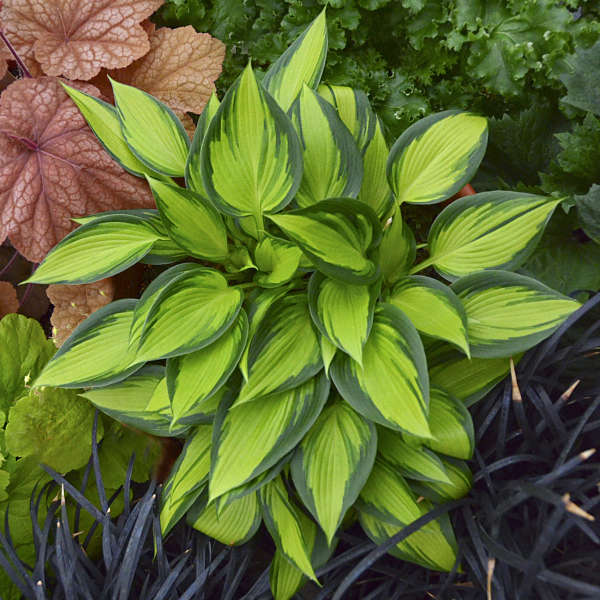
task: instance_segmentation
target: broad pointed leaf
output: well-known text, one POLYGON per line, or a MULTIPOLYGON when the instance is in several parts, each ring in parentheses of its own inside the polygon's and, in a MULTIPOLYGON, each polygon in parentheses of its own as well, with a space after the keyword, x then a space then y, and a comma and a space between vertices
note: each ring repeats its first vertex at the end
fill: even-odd
POLYGON ((374 422, 396 430, 401 430, 425 438, 430 437, 428 418, 429 383, 425 355, 421 341, 414 327, 400 309, 388 304, 381 304, 377 307, 371 332, 363 351, 363 367, 351 358, 338 353, 332 364, 330 372, 336 387, 342 396, 355 410, 374 422))
MULTIPOLYGON (((406 481, 391 466, 377 459, 367 483, 360 494, 359 511, 360 523, 367 534, 375 543, 380 544, 426 513, 428 508, 424 503, 418 504, 406 481)), ((390 554, 435 570, 450 571, 456 562, 457 544, 447 516, 428 523, 394 547, 390 554)))
POLYGON ((201 168, 201 148, 209 125, 218 110, 220 103, 215 93, 213 93, 201 114, 198 120, 194 136, 186 164, 185 179, 188 188, 206 198, 207 196, 202 179, 201 168))
POLYGON ((464 306, 467 317, 469 338, 473 356, 489 358, 506 357, 528 349, 551 335, 568 316, 580 307, 579 302, 556 292, 532 278, 505 271, 486 271, 463 277, 452 286, 464 306))
POLYGON ((260 496, 264 519, 268 529, 275 542, 277 549, 300 570, 308 577, 314 581, 318 582, 311 563, 311 549, 308 543, 309 539, 302 527, 302 521, 298 514, 298 510, 291 502, 282 479, 279 477, 261 489, 260 496))
POLYGON ((454 111, 446 111, 432 115, 420 120, 407 129, 393 145, 388 159, 387 170, 388 181, 399 203, 431 204, 440 202, 449 198, 461 189, 475 174, 485 153, 487 142, 487 122, 485 118, 469 113, 454 111))
POLYGON ((378 434, 377 454, 404 476, 412 479, 430 481, 438 481, 446 483, 451 483, 440 460, 435 453, 420 445, 407 442, 400 433, 380 426, 378 434))
POLYGON ((210 454, 212 435, 212 425, 200 425, 189 436, 182 451, 174 465, 168 478, 164 485, 161 497, 161 507, 160 518, 162 535, 165 536, 181 518, 206 488, 207 484, 210 465, 210 454))
POLYGON ((427 481, 411 481, 411 487, 417 493, 435 502, 442 503, 461 498, 469 492, 472 486, 473 480, 472 474, 467 463, 450 457, 440 456, 440 459, 449 478, 450 483, 427 481))
POLYGON ((129 351, 127 341, 132 320, 135 301, 127 299, 114 302, 98 310, 77 327, 49 362, 35 382, 35 386, 49 386, 75 388, 106 385, 120 381, 140 368, 143 364, 129 351))
POLYGON ((190 143, 183 126, 170 108, 149 94, 129 85, 123 84, 111 79, 115 102, 124 137, 133 153, 145 164, 153 170, 168 176, 183 177, 190 143))
POLYGON ((425 445, 437 452, 460 459, 470 460, 473 454, 475 442, 473 422, 470 414, 463 403, 440 388, 432 386, 430 393, 430 406, 429 423, 433 438, 425 441, 425 445))
POLYGON ((151 249, 154 243, 160 239, 160 234, 144 220, 131 215, 122 215, 98 219, 94 222, 84 225, 67 235, 46 257, 27 282, 32 283, 58 283, 69 284, 94 282, 125 270, 143 258, 151 249))
POLYGON ((179 186, 173 185, 148 177, 147 179, 152 191, 163 222, 170 237, 190 255, 200 259, 208 260, 214 262, 222 262, 228 254, 227 235, 226 228, 220 215, 212 205, 204 198, 197 194, 179 186))
POLYGON ((284 112, 288 111, 304 85, 314 89, 318 86, 325 64, 328 46, 325 10, 323 10, 291 45, 271 66, 265 75, 262 84, 279 104, 284 112))
POLYGON ((481 193, 460 198, 444 209, 435 220, 430 230, 428 239, 430 258, 426 262, 433 265, 441 275, 451 280, 476 271, 495 268, 514 269, 522 265, 535 248, 552 213, 561 200, 517 192, 498 191, 481 193))
POLYGON ((315 421, 320 413, 329 393, 329 382, 323 375, 312 379, 300 386, 258 401, 240 404, 235 403, 229 410, 225 403, 220 406, 215 422, 215 433, 209 491, 211 500, 249 481, 274 465, 297 445, 315 421))
POLYGON ((379 274, 376 264, 368 257, 370 252, 381 240, 381 228, 374 212, 362 202, 347 198, 337 198, 323 201, 309 207, 269 217, 279 227, 298 245, 321 272, 333 278, 352 283, 371 283, 376 280, 379 274))
POLYGON ((202 181, 209 198, 220 211, 233 216, 253 216, 259 229, 263 229, 262 222, 263 214, 276 212, 284 208, 294 197, 302 178, 302 154, 299 139, 290 121, 272 97, 257 82, 249 64, 242 74, 229 89, 207 130, 201 149, 201 165, 202 181))
POLYGON ((337 351, 337 347, 325 336, 321 334, 320 339, 321 352, 325 373, 329 377, 329 369, 335 355, 337 351))
POLYGON ((323 368, 318 337, 312 325, 306 298, 304 294, 288 296, 274 303, 260 323, 250 342, 247 361, 248 379, 240 393, 238 403, 260 399, 264 396, 293 388, 308 380, 323 368))
POLYGON ((408 224, 403 219, 399 208, 397 208, 391 222, 384 231, 382 240, 378 250, 378 262, 385 281, 388 285, 392 285, 401 279, 405 275, 407 275, 416 258, 416 243, 414 235, 408 224))
POLYGON ((191 526, 204 534, 214 538, 224 544, 230 546, 243 544, 254 535, 261 523, 261 511, 257 493, 252 493, 232 502, 218 515, 215 503, 206 505, 206 499, 201 497, 188 513, 187 521, 191 526))
POLYGON ((336 346, 348 354, 361 365, 363 349, 371 329, 379 286, 354 285, 327 278, 316 271, 311 278, 308 289, 309 305, 312 319, 319 330, 324 335, 336 346))
POLYGON ((248 332, 248 321, 245 311, 241 310, 234 322, 224 334, 211 344, 197 351, 181 356, 168 359, 167 364, 167 382, 172 409, 174 422, 178 421, 180 417, 191 411, 201 410, 203 406, 225 383, 237 365, 246 344, 248 332))
POLYGON ((428 277, 418 276, 411 276, 400 280, 393 290, 388 300, 392 304, 400 308, 418 330, 432 337, 448 341, 462 350, 466 355, 470 356, 467 332, 467 321, 464 309, 459 299, 449 287, 438 281, 428 277))
POLYGON ((300 248, 287 240, 271 236, 265 236, 257 245, 254 252, 254 259, 259 272, 255 277, 255 281, 260 285, 264 287, 276 287, 290 280, 299 268, 302 252, 300 248))
POLYGON ((304 168, 302 182, 297 192, 296 201, 300 207, 307 207, 329 197, 351 197, 356 198, 361 186, 363 171, 362 157, 350 132, 340 119, 335 109, 315 92, 305 85, 290 110, 290 117, 302 143, 304 168))
MULTIPOLYGON (((243 294, 241 289, 228 286, 227 280, 217 271, 197 265, 166 284, 158 294, 148 310, 137 349, 136 360, 152 360, 182 355, 205 347, 220 337, 232 324, 239 312, 243 298, 243 294)), ((135 338, 132 342, 135 349, 135 338)))
POLYGON ((374 425, 363 418, 344 402, 337 402, 326 409, 305 437, 296 452, 291 464, 291 471, 295 486, 302 499, 324 531, 330 544, 348 508, 353 504, 366 481, 374 462, 377 449, 377 434, 374 425))

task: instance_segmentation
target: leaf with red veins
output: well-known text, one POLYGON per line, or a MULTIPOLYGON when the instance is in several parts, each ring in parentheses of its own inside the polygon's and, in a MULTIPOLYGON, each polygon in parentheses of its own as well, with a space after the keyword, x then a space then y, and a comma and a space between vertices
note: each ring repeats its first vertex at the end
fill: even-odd
MULTIPOLYGON (((66 94, 57 78, 43 77, 15 81, 0 95, 0 242, 9 236, 14 247, 31 262, 40 262, 51 248, 75 227, 72 218, 109 210, 155 207, 151 193, 145 181, 126 172, 107 154, 75 105, 66 94)), ((76 84, 78 89, 98 96, 98 90, 88 84, 76 84)))
POLYGON ((95 311, 111 302, 114 298, 115 288, 113 278, 107 278, 93 283, 80 285, 71 285, 53 284, 48 286, 46 293, 54 308, 51 318, 51 323, 53 327, 53 339, 56 346, 60 347, 76 327, 80 323, 95 311))
POLYGON ((0 318, 1 318, 8 314, 17 312, 19 308, 19 303, 15 288, 10 282, 4 281, 0 281, 0 318))
POLYGON ((219 40, 206 33, 197 33, 191 25, 175 29, 161 28, 150 34, 150 51, 143 57, 124 69, 115 70, 110 72, 111 77, 122 83, 134 86, 156 97, 178 113, 190 112, 200 114, 215 88, 215 81, 221 73, 225 52, 225 45, 219 40))
POLYGON ((88 80, 98 74, 101 68, 113 69, 125 67, 146 54, 150 48, 147 34, 140 23, 151 15, 162 5, 164 0, 5 0, 0 16, 4 23, 7 36, 26 63, 35 58, 46 75, 63 76, 73 80, 88 80))

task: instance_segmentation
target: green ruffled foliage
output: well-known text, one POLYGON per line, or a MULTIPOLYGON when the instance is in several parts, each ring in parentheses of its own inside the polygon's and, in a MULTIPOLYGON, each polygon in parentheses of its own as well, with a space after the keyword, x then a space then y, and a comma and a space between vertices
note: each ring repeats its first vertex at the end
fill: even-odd
MULTIPOLYGON (((473 423, 466 408, 507 373, 509 361, 552 334, 580 303, 516 271, 532 254, 561 199, 523 192, 493 191, 460 198, 440 212, 428 233, 426 259, 416 263, 416 239, 402 213, 404 207, 443 204, 473 178, 485 154, 488 136, 487 119, 473 113, 449 109, 414 122, 388 149, 379 120, 364 93, 354 88, 320 83, 329 43, 324 10, 277 59, 259 82, 250 62, 220 101, 213 95, 200 119, 192 145, 188 149, 179 120, 163 103, 130 86, 114 84, 116 110, 109 115, 99 99, 64 86, 115 159, 125 165, 134 156, 160 177, 145 174, 157 202, 157 210, 119 211, 89 216, 51 251, 28 281, 32 283, 88 283, 152 257, 165 265, 140 298, 109 303, 80 324, 35 380, 34 387, 87 388, 83 396, 108 415, 151 434, 184 438, 185 446, 162 491, 161 527, 165 534, 184 516, 195 528, 229 545, 245 543, 264 522, 276 546, 270 584, 277 598, 290 598, 306 578, 316 580, 315 570, 333 552, 340 529, 354 514, 368 536, 379 544, 442 502, 465 495, 473 480, 467 464, 474 447, 473 423), (167 177, 185 177, 186 188, 167 177)), ((457 546, 449 519, 441 516, 393 547, 392 555, 447 572, 456 565, 457 546)))

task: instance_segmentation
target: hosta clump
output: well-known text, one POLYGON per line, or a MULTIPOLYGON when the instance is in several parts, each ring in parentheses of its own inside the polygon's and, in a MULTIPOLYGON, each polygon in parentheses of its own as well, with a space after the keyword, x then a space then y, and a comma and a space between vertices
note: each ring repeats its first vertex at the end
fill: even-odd
MULTIPOLYGON (((127 424, 157 435, 185 437, 187 443, 163 490, 161 522, 165 533, 183 516, 198 529, 230 545, 248 540, 264 520, 276 544, 270 580, 276 598, 288 598, 330 553, 341 525, 357 516, 367 535, 380 543, 439 503, 463 495, 470 487, 469 459, 473 450, 473 425, 463 402, 471 402, 506 373, 509 360, 549 335, 579 304, 514 271, 531 253, 559 200, 524 193, 490 192, 459 199, 442 211, 429 231, 428 258, 415 266, 415 239, 401 215, 401 204, 440 203, 455 194, 473 176, 486 149, 487 130, 484 118, 451 110, 428 117, 408 129, 388 151, 381 127, 365 96, 349 88, 319 85, 327 44, 323 13, 271 68, 259 84, 250 64, 220 103, 214 95, 201 116, 191 147, 179 121, 163 104, 137 89, 113 82, 116 108, 73 89, 67 89, 108 151, 131 172, 149 179, 158 210, 122 211, 89 216, 50 253, 29 281, 44 283, 87 283, 112 275, 139 261, 166 266, 138 299, 116 301, 97 311, 76 329, 34 384, 90 388, 85 395, 99 409, 127 424), (442 279, 416 274, 432 266, 442 279), (185 177, 186 188, 172 179, 185 177)), ((395 555, 435 569, 450 570, 456 561, 456 545, 448 518, 431 522, 393 549, 395 555)))

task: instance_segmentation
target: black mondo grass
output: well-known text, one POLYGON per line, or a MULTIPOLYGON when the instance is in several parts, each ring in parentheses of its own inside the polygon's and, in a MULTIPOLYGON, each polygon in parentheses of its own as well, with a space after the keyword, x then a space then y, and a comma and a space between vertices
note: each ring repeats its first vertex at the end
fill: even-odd
MULTIPOLYGON (((590 600, 600 598, 600 525, 598 520, 600 465, 596 451, 600 434, 600 295, 594 296, 551 337, 525 355, 511 375, 471 409, 477 435, 477 447, 472 465, 475 485, 466 498, 443 505, 407 527, 379 547, 367 540, 356 525, 342 533, 334 556, 316 572, 322 587, 307 585, 296 597, 314 600, 420 599, 457 600, 590 600), (459 546, 458 560, 451 573, 442 574, 386 556, 386 550, 444 511, 450 511, 459 546)), ((122 515, 111 519, 110 507, 117 497, 106 498, 98 461, 98 445, 94 444, 84 483, 96 477, 101 507, 95 506, 59 474, 48 469, 54 481, 35 491, 30 501, 37 559, 34 565, 24 564, 17 558, 6 523, 4 536, 0 531, 0 564, 27 599, 151 599, 155 600, 228 599, 260 600, 269 598, 267 536, 261 536, 240 548, 225 547, 180 522, 165 540, 161 539, 158 507, 159 485, 131 486, 131 467, 121 490, 125 503, 122 515), (97 529, 101 540, 101 558, 93 558, 85 551, 97 529), (78 533, 81 512, 88 512, 96 522, 87 533, 78 533), (69 496, 78 506, 72 518, 68 516, 65 501, 69 496), (46 498, 53 499, 45 516, 41 510, 46 498)))

